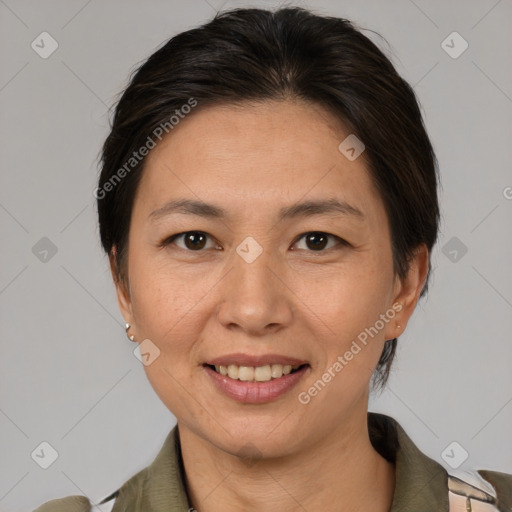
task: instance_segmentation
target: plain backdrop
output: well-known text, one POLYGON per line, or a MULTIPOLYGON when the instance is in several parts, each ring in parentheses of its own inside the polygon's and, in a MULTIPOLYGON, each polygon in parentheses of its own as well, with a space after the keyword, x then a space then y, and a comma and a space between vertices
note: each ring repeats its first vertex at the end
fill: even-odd
MULTIPOLYGON (((96 501, 103 498, 152 461, 176 420, 153 392, 125 334, 106 260, 100 249, 93 193, 98 173, 97 156, 108 129, 108 111, 127 82, 129 73, 172 35, 210 20, 217 10, 241 6, 276 7, 279 1, 240 2, 217 0, 102 1, 98 0, 49 1, 0 0, 0 163, 1 167, 0 216, 2 246, 0 272, 1 343, 0 460, 0 510, 9 511, 31 510, 48 499, 81 493, 96 501), (45 441, 57 451, 59 457, 45 470, 35 460, 45 441), (54 45, 59 47, 45 59, 40 54, 54 45)), ((512 117, 511 4, 510 0, 448 1, 444 0, 344 1, 324 0, 290 3, 354 21, 359 27, 380 32, 389 45, 370 31, 364 32, 386 52, 402 75, 415 87, 440 164, 442 216, 441 236, 433 255, 434 271, 428 296, 422 300, 400 344, 388 390, 371 401, 371 409, 394 416, 422 451, 452 471, 443 454, 449 445, 458 459, 468 456, 458 471, 483 468, 512 473, 512 340, 512 229, 512 117)))

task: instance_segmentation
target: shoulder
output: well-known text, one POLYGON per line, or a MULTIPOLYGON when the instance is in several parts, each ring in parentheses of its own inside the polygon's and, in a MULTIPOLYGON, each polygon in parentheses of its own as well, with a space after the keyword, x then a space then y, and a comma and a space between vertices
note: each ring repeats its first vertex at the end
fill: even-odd
POLYGON ((391 417, 376 413, 369 413, 368 420, 370 438, 374 447, 381 455, 395 464, 396 472, 395 502, 402 506, 397 508, 423 509, 428 504, 431 510, 448 510, 448 504, 450 512, 512 512, 512 475, 488 470, 469 471, 455 470, 450 473, 437 461, 428 457, 417 447, 397 421, 391 417))
POLYGON ((110 496, 104 500, 97 504, 92 504, 90 500, 85 496, 75 495, 49 501, 43 504, 32 512, 90 512, 94 511, 105 512, 111 512, 115 501, 115 496, 110 496))
POLYGON ((56 499, 46 502, 33 511, 35 512, 89 512, 92 507, 88 498, 84 496, 77 496, 69 496, 64 498, 56 499))
POLYGON ((465 512, 470 510, 473 512, 512 512, 512 474, 503 473, 487 470, 469 471, 448 475, 449 499, 450 512, 465 512))
MULTIPOLYGON (((174 461, 174 444, 176 440, 177 430, 175 426, 169 433, 157 457, 153 463, 136 473, 131 477, 120 487, 108 496, 96 502, 85 496, 74 495, 52 500, 43 504, 32 512, 117 512, 133 510, 133 503, 139 503, 139 501, 148 488, 148 483, 158 478, 166 483, 173 481, 173 474, 166 474, 162 477, 160 474, 162 470, 161 465, 165 465, 169 458, 174 461)), ((139 510, 139 506, 134 507, 139 510)))

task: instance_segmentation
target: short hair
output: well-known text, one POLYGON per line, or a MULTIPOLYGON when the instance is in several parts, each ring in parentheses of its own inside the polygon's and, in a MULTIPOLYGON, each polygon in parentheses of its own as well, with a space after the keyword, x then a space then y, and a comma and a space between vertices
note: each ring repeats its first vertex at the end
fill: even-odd
MULTIPOLYGON (((320 105, 338 119, 364 144, 369 173, 383 201, 389 222, 394 272, 400 277, 406 276, 410 260, 419 246, 424 243, 430 252, 437 239, 439 220, 437 161, 424 125, 418 102, 412 88, 397 72, 390 61, 372 41, 346 19, 319 15, 297 6, 274 10, 241 8, 219 13, 205 25, 177 34, 156 51, 134 72, 115 109, 110 132, 102 147, 100 176, 96 193, 102 247, 111 258, 115 254, 115 279, 126 285, 127 246, 132 207, 145 162, 138 152, 159 134, 163 127, 170 134, 180 113, 186 112, 185 105, 196 105, 196 110, 208 105, 237 104, 275 100, 297 99, 320 105)), ((375 386, 383 388, 387 382, 397 343, 397 338, 386 342, 373 377, 375 386)), ((426 292, 431 271, 430 256, 427 277, 421 296, 426 292)))

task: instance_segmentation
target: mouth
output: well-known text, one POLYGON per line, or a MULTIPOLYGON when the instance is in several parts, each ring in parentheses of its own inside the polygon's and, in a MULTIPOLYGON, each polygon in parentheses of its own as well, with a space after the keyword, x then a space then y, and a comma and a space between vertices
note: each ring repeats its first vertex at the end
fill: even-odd
POLYGON ((293 374, 309 367, 309 363, 297 364, 293 365, 289 364, 282 364, 276 363, 257 366, 249 366, 232 364, 218 365, 206 363, 202 365, 209 368, 221 376, 237 381, 250 382, 267 382, 279 379, 287 375, 293 374))
POLYGON ((311 365, 306 361, 284 355, 268 353, 261 355, 252 355, 241 353, 232 353, 205 361, 202 365, 206 376, 216 389, 229 398, 244 404, 263 404, 289 396, 292 389, 297 386, 300 381, 306 378, 312 371, 311 365))

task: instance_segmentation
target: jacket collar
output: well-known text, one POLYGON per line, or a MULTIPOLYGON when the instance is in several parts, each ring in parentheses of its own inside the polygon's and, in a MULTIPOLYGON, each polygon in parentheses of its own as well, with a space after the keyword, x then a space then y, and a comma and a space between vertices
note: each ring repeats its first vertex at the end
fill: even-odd
MULTIPOLYGON (((394 496, 390 512, 406 512, 410 510, 422 510, 422 512, 449 512, 448 493, 448 474, 442 466, 422 453, 414 444, 401 427, 394 419, 386 415, 368 412, 368 422, 370 439, 375 449, 384 457, 396 465, 396 479, 394 496)), ((187 511, 191 508, 185 488, 185 478, 180 446, 178 425, 169 432, 159 454, 150 465, 132 477, 117 491, 114 512, 134 511, 138 512, 149 511, 156 512, 187 511)))
POLYGON ((368 413, 368 420, 370 439, 376 450, 386 458, 395 464, 395 485, 394 496, 390 512, 406 512, 410 510, 449 512, 448 483, 448 474, 442 466, 419 450, 396 420, 388 416, 374 413, 368 413))

